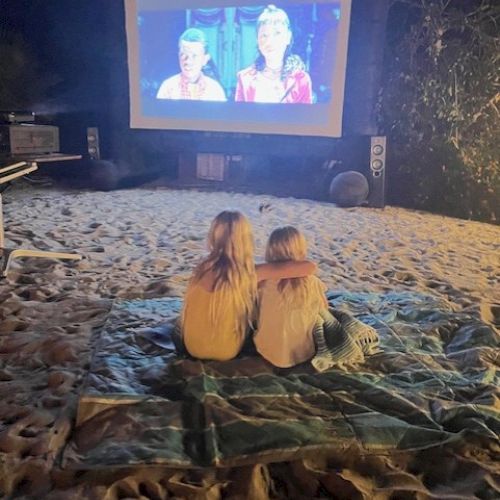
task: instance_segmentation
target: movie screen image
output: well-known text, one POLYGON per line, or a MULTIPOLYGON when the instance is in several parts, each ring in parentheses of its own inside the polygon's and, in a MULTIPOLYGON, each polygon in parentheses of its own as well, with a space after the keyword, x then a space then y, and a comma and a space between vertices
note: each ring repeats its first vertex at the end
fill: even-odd
POLYGON ((126 0, 127 32, 131 112, 131 127, 146 128, 313 135, 337 137, 341 135, 341 125, 350 3, 344 0, 287 2, 280 4, 257 4, 219 1, 217 5, 206 1, 126 0))

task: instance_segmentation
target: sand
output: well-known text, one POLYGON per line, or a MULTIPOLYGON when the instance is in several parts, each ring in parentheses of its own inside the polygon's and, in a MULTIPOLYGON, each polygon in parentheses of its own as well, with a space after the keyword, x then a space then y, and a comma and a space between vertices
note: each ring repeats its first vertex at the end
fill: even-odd
POLYGON ((76 473, 60 470, 54 462, 73 428, 79 389, 89 364, 92 332, 103 325, 114 298, 182 297, 194 265, 205 252, 205 238, 211 219, 223 208, 239 209, 249 217, 254 227, 257 260, 262 260, 266 238, 273 228, 290 223, 302 229, 310 245, 310 257, 319 264, 319 275, 330 289, 361 292, 420 291, 444 298, 458 311, 467 311, 492 325, 500 321, 500 227, 392 207, 340 209, 329 203, 249 194, 171 190, 164 188, 137 189, 108 192, 81 192, 26 185, 19 182, 3 194, 7 246, 81 252, 85 259, 79 262, 33 259, 15 260, 6 279, 0 280, 0 497, 64 498, 257 498, 278 497, 311 498, 317 491, 340 498, 477 498, 478 492, 500 491, 497 466, 490 451, 472 447, 452 456, 446 450, 435 450, 430 455, 364 458, 354 455, 333 457, 328 461, 305 461, 218 471, 186 472, 152 468, 136 468, 113 472, 76 473), (434 464, 442 464, 438 475, 434 464))

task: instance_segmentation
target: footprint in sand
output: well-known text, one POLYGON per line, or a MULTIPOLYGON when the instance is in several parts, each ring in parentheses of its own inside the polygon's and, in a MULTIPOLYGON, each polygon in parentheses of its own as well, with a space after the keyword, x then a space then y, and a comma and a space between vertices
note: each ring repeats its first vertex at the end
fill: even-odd
POLYGON ((62 365, 79 360, 78 359, 74 346, 68 341, 60 339, 59 340, 49 339, 40 345, 40 354, 42 361, 48 365, 62 365))
POLYGON ((407 272, 397 271, 394 275, 395 279, 402 281, 408 284, 415 284, 416 282, 416 277, 411 273, 407 272))
POLYGON ((481 319, 496 326, 500 326, 500 304, 492 304, 484 303, 480 305, 480 311, 481 319))
POLYGON ((50 373, 47 380, 47 385, 50 390, 56 395, 61 396, 71 391, 76 378, 76 374, 66 371, 55 371, 50 373))
POLYGON ((427 288, 440 290, 440 291, 444 289, 449 288, 449 285, 443 282, 436 280, 430 279, 432 280, 426 280, 424 283, 427 288))

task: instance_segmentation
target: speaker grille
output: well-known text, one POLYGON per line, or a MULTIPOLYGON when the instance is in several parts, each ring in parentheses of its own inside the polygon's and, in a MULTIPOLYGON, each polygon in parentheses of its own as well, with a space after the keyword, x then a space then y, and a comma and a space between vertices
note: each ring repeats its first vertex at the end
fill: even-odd
POLYGON ((384 162, 380 159, 379 160, 378 158, 373 160, 372 159, 371 166, 372 171, 377 172, 381 171, 384 167, 384 162))
POLYGON ((369 206, 380 208, 385 207, 385 182, 386 160, 386 136, 376 136, 371 138, 370 149, 370 183, 369 206))
POLYGON ((100 159, 99 131, 97 127, 87 127, 87 150, 89 155, 91 159, 100 159))

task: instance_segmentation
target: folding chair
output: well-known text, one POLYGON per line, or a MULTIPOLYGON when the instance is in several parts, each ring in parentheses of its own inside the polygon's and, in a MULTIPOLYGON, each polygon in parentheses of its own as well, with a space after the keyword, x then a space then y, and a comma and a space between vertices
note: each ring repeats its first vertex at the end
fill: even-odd
MULTIPOLYGON (((6 277, 9 266, 13 258, 30 257, 58 259, 75 260, 81 260, 82 256, 78 254, 57 252, 35 250, 23 249, 22 248, 12 249, 5 248, 4 243, 3 209, 2 204, 2 196, 0 192, 0 277, 6 277)), ((37 162, 28 162, 22 161, 0 168, 0 185, 11 181, 15 179, 26 175, 38 169, 37 162)))

